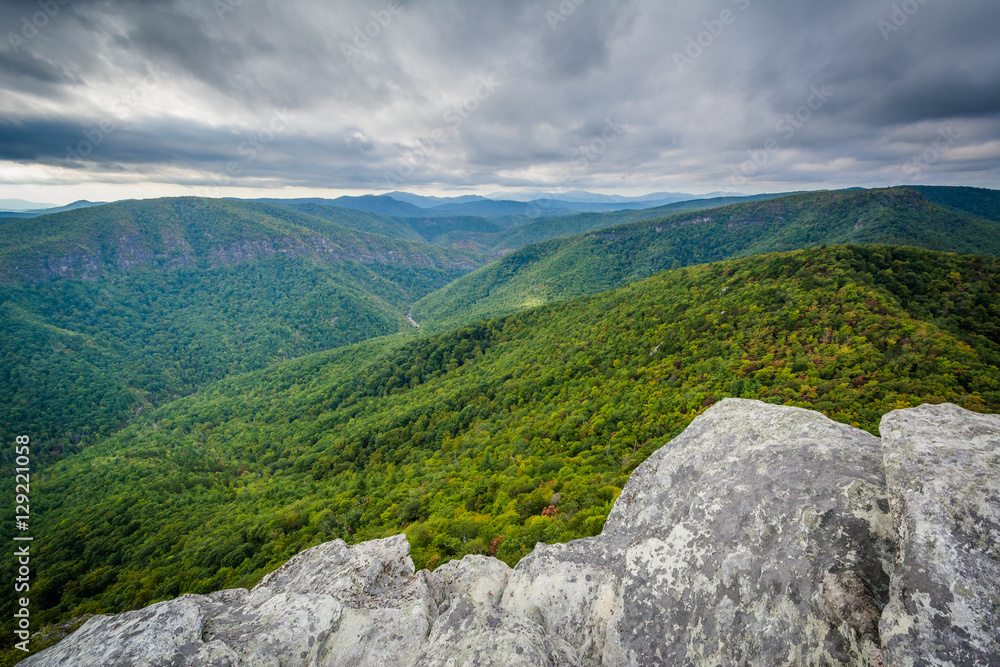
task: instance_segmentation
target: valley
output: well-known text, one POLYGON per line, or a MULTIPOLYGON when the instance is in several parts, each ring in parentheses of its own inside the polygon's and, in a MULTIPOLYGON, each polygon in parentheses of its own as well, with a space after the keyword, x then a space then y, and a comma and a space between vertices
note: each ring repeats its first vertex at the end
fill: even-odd
POLYGON ((406 532, 417 567, 433 566, 468 553, 495 555, 513 566, 539 541, 557 542, 597 533, 630 472, 707 407, 729 395, 811 408, 874 433, 884 411, 942 400, 983 412, 1000 410, 1000 332, 997 328, 1000 265, 996 259, 885 246, 836 246, 677 269, 600 295, 572 300, 429 337, 378 339, 237 376, 137 417, 128 428, 49 468, 37 492, 46 527, 38 547, 44 555, 37 590, 47 621, 99 610, 119 611, 183 593, 249 585, 303 548, 338 537, 350 542, 406 532))
POLYGON ((0 230, 0 308, 3 312, 0 349, 0 436, 29 431, 48 444, 39 454, 44 461, 114 432, 140 412, 193 391, 230 374, 408 329, 406 315, 412 302, 484 262, 477 254, 364 232, 276 206, 198 199, 178 199, 118 203, 9 223, 0 230))
POLYGON ((925 403, 949 402, 976 412, 1000 412, 1000 247, 992 214, 991 201, 961 191, 931 190, 941 207, 911 188, 788 195, 620 223, 637 210, 532 221, 440 218, 444 233, 422 218, 393 218, 316 204, 285 205, 190 199, 126 202, 9 223, 0 229, 6 390, 0 428, 40 433, 34 510, 39 518, 36 614, 42 624, 137 608, 186 593, 250 586, 303 549, 338 538, 350 544, 404 533, 416 568, 433 568, 470 554, 493 556, 513 567, 541 542, 552 544, 598 534, 632 471, 713 404, 731 396, 807 408, 877 435, 882 414, 925 403), (491 261, 482 234, 541 240, 491 261), (596 232, 544 239, 593 225, 596 232))
POLYGON ((1000 2, 807 3, 520 0, 516 3, 35 0, 0 3, 7 37, 0 54, 0 466, 1 616, 0 667, 952 667, 1000 665, 1000 112, 1000 2))

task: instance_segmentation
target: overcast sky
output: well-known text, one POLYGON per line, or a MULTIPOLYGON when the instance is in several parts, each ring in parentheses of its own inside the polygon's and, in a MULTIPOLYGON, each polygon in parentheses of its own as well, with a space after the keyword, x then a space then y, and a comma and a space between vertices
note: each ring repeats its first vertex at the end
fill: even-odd
POLYGON ((921 183, 1000 187, 1000 9, 997 0, 673 0, 565 0, 320 2, 307 0, 5 0, 0 6, 0 196, 61 204, 73 200, 192 194, 211 196, 333 196, 400 189, 426 194, 581 189, 611 193, 742 191, 754 192, 921 183))

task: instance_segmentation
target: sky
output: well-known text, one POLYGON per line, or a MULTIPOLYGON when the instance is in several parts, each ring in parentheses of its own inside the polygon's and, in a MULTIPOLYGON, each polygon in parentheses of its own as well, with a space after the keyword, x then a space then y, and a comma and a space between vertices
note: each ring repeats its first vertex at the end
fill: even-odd
POLYGON ((182 195, 250 197, 332 196, 401 190, 430 195, 487 194, 528 190, 552 193, 575 189, 630 195, 658 192, 765 192, 919 184, 1000 186, 1000 4, 994 0, 672 0, 506 0, 502 2, 389 0, 323 2, 310 0, 7 0, 0 2, 0 196, 48 203, 182 195))

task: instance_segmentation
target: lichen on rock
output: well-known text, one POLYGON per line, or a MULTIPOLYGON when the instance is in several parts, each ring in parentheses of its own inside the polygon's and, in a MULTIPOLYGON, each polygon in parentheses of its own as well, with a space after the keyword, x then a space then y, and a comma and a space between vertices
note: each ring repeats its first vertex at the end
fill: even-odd
POLYGON ((631 667, 650 665, 1000 665, 996 627, 1000 625, 1000 417, 977 415, 949 405, 897 411, 882 419, 883 440, 808 410, 728 398, 713 406, 636 470, 617 501, 601 535, 558 545, 539 545, 514 568, 488 556, 471 556, 415 573, 403 535, 349 546, 338 540, 304 551, 249 590, 238 589, 205 596, 189 595, 116 616, 94 617, 69 638, 21 663, 32 667, 62 665, 269 665, 434 667, 552 665, 631 667))
POLYGON ((895 411, 882 418, 880 428, 885 444, 885 461, 892 512, 899 528, 900 542, 889 602, 880 624, 889 665, 1000 665, 1000 416, 974 414, 949 404, 895 411))

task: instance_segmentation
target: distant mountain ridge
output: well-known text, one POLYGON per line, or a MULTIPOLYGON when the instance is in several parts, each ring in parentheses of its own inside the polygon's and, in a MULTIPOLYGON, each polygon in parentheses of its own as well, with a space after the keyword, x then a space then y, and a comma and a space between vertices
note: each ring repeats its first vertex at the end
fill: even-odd
MULTIPOLYGON (((487 217, 530 214, 534 219, 543 214, 557 214, 564 211, 589 212, 650 209, 677 203, 705 200, 769 198, 785 193, 754 195, 726 192, 713 192, 700 195, 672 192, 656 192, 638 196, 610 195, 577 190, 556 193, 543 191, 499 193, 445 197, 428 196, 399 191, 378 195, 346 196, 335 198, 256 198, 248 201, 283 204, 317 204, 400 217, 448 216, 457 214, 487 217), (399 207, 396 201, 411 207, 399 207)), ((950 208, 961 197, 983 200, 992 191, 980 188, 937 186, 899 186, 920 191, 928 200, 950 208)), ((82 200, 60 207, 17 200, 0 200, 0 216, 34 216, 107 203, 82 200)), ((975 214, 994 219, 999 214, 1000 206, 995 201, 975 214)))
POLYGON ((569 215, 581 212, 606 212, 645 209, 686 201, 712 198, 723 193, 700 196, 675 193, 659 193, 633 198, 576 191, 575 194, 562 195, 545 193, 531 199, 507 199, 474 195, 441 198, 421 196, 403 192, 396 192, 380 195, 346 196, 333 199, 312 198, 298 199, 255 199, 251 201, 292 205, 314 203, 398 217, 448 217, 452 216, 507 217, 523 216, 532 219, 547 216, 569 215))
POLYGON ((468 195, 453 197, 445 197, 423 196, 405 192, 395 191, 386 193, 388 197, 423 208, 432 208, 439 205, 459 203, 461 204, 479 201, 484 201, 489 198, 478 195, 468 195))
MULTIPOLYGON (((982 205, 982 198, 972 200, 969 193, 941 189, 933 191, 938 198, 949 196, 957 208, 943 208, 929 201, 913 188, 804 193, 673 215, 594 230, 571 238, 556 238, 524 246, 495 262, 455 281, 415 304, 413 316, 425 326, 448 328, 487 317, 503 315, 557 300, 599 292, 673 268, 755 254, 843 243, 890 243, 946 251, 1000 255, 1000 223, 965 211, 982 205)), ((981 197, 993 198, 997 191, 986 191, 981 197)))
POLYGON ((86 200, 79 200, 63 206, 56 206, 27 209, 16 209, 10 210, 0 209, 0 213, 11 213, 26 217, 32 217, 49 214, 106 204, 108 202, 94 202, 86 200))
POLYGON ((0 212, 19 212, 39 209, 54 208, 55 204, 45 204, 18 199, 0 199, 0 212))
MULTIPOLYGON (((605 212, 574 213, 564 210, 548 210, 548 216, 532 218, 522 215, 478 216, 461 214, 464 205, 452 206, 453 215, 428 214, 417 217, 387 215, 334 205, 338 200, 316 199, 266 200, 270 203, 329 220, 358 230, 406 240, 419 241, 481 253, 496 258, 527 244, 625 223, 654 218, 677 212, 699 210, 746 201, 756 201, 784 196, 789 193, 690 200, 651 208, 605 212)), ((509 206, 509 202, 499 203, 486 201, 492 205, 509 206)))
POLYGON ((363 232, 280 206, 198 198, 125 201, 0 224, 0 394, 0 438, 27 431, 48 447, 40 453, 42 462, 117 429, 143 410, 236 372, 260 368, 276 361, 412 329, 405 317, 412 302, 483 263, 475 253, 363 232))
POLYGON ((726 192, 713 192, 701 195, 675 192, 656 192, 638 196, 610 195, 590 192, 582 190, 572 190, 563 192, 525 191, 509 193, 493 193, 486 196, 491 199, 502 199, 526 202, 551 199, 566 202, 600 204, 638 204, 661 205, 697 199, 704 199, 728 196, 747 196, 742 193, 726 192))

